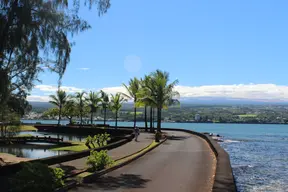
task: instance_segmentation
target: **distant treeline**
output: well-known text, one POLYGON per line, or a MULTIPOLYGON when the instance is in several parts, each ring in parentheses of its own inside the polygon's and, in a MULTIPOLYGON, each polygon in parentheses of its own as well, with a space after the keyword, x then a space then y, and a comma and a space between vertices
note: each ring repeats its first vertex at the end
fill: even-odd
MULTIPOLYGON (((169 108, 168 110, 163 110, 162 120, 166 121, 185 122, 200 122, 206 123, 210 122, 217 123, 259 123, 268 124, 273 123, 280 124, 284 124, 288 123, 288 105, 272 105, 268 106, 264 105, 250 105, 244 106, 206 105, 196 106, 198 105, 181 104, 181 106, 169 108), (195 120, 195 115, 199 113, 200 119, 195 120)), ((127 104, 124 105, 120 113, 120 117, 122 120, 133 121, 133 104, 127 104)), ((139 107, 137 115, 137 121, 144 121, 144 109, 139 107)), ((44 112, 48 108, 42 107, 33 107, 32 111, 40 113, 44 112)), ((99 116, 100 118, 103 115, 100 109, 95 115, 95 117, 99 116)), ((107 115, 108 118, 114 118, 113 112, 108 112, 107 115)))

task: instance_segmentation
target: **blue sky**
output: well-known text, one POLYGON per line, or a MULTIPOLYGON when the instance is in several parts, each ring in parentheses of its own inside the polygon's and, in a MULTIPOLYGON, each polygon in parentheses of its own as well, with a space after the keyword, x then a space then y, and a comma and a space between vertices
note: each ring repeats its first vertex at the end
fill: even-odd
MULTIPOLYGON (((117 91, 122 82, 127 83, 130 78, 135 76, 140 77, 157 69, 168 71, 172 80, 178 78, 180 82, 179 92, 188 97, 193 96, 220 96, 235 97, 244 91, 246 96, 259 99, 273 97, 273 99, 288 99, 287 75, 288 69, 288 1, 282 0, 273 1, 269 0, 243 0, 239 1, 225 0, 215 1, 199 0, 191 1, 187 0, 169 1, 159 0, 155 1, 149 0, 123 0, 119 1, 112 1, 112 5, 107 14, 99 18, 95 9, 89 12, 85 7, 79 14, 91 24, 93 28, 72 38, 76 43, 72 50, 71 61, 63 79, 63 85, 73 92, 81 89, 88 90, 96 90, 103 89, 117 91)), ((57 82, 57 76, 48 72, 40 75, 43 82, 32 91, 30 100, 38 100, 31 97, 39 98, 49 94, 53 91, 57 82)))

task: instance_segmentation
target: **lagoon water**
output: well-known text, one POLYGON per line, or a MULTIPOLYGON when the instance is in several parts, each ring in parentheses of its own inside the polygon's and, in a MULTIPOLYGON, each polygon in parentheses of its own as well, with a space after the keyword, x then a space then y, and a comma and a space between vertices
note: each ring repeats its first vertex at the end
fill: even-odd
MULTIPOLYGON (((208 132, 217 133, 224 137, 224 142, 220 145, 229 153, 238 191, 243 192, 288 192, 288 125, 271 125, 249 124, 212 124, 180 123, 163 123, 162 126, 166 128, 180 128, 198 131, 201 132, 208 132)), ((132 126, 134 122, 118 122, 118 126, 132 126)), ((35 123, 35 120, 23 120, 24 123, 35 123)), ((42 123, 57 123, 57 121, 52 121, 48 120, 46 121, 42 121, 42 123)), ((138 123, 138 126, 144 126, 144 123, 138 123)), ((107 122, 111 125, 114 125, 114 122, 107 122)), ((69 123, 66 121, 61 122, 64 124, 69 123)), ((104 122, 95 122, 99 124, 104 122)), ((37 120, 38 122, 42 120, 37 120)))

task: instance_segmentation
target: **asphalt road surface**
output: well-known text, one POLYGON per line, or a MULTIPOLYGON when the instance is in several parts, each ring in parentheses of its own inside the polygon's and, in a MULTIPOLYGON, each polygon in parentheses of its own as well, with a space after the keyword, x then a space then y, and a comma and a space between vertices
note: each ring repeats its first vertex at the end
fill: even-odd
POLYGON ((212 188, 214 178, 216 163, 216 159, 212 151, 204 140, 196 136, 181 132, 169 132, 169 135, 174 135, 174 136, 161 145, 137 160, 123 167, 109 173, 97 179, 91 184, 80 186, 76 188, 70 191, 88 192, 97 191, 129 192, 133 191, 138 192, 189 192, 209 192, 212 188))

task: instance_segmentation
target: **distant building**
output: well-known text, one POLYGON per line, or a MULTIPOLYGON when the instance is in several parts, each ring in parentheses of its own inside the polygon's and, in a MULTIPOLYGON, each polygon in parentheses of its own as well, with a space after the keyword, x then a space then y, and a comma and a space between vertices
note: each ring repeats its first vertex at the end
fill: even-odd
POLYGON ((195 117, 195 121, 200 121, 201 117, 199 114, 196 114, 195 117))

